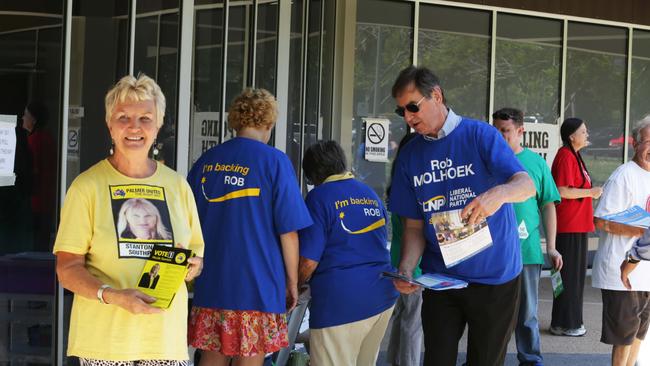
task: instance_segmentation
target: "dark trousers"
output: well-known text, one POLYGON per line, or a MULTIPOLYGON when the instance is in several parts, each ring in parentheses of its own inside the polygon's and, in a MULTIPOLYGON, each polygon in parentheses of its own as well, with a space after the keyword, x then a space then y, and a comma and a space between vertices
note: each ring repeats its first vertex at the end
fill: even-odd
POLYGON ((564 290, 553 302, 551 326, 556 327, 561 327, 567 329, 573 329, 581 327, 583 323, 583 303, 584 287, 587 265, 588 233, 559 233, 556 238, 556 248, 561 254, 563 258, 563 266, 561 270, 561 274, 564 290))
POLYGON ((423 292, 422 323, 424 332, 425 354, 424 365, 447 366, 455 366, 458 352, 458 344, 466 325, 468 326, 467 365, 472 366, 488 366, 503 365, 508 343, 512 335, 516 322, 520 298, 520 276, 508 282, 500 285, 471 284, 465 289, 441 291, 427 290, 423 292))

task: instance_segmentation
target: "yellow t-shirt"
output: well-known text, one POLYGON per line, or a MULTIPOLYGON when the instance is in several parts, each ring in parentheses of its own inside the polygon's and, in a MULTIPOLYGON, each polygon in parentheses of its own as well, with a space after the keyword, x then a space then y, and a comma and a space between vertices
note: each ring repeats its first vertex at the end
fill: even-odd
MULTIPOLYGON (((159 163, 156 171, 151 177, 140 179, 130 178, 119 173, 107 160, 103 160, 78 176, 69 188, 61 214, 61 222, 53 252, 62 251, 85 256, 87 270, 101 281, 117 289, 136 288, 149 248, 153 243, 178 244, 193 251, 199 256, 203 256, 204 244, 193 194, 185 179, 174 171, 159 163), (152 233, 150 237, 145 237, 147 230, 152 233)), ((68 355, 103 360, 135 360, 156 359, 187 360, 187 315, 188 299, 186 286, 181 286, 170 307, 161 314, 145 315, 135 315, 117 306, 102 304, 97 300, 75 295, 71 314, 68 344, 68 355)))

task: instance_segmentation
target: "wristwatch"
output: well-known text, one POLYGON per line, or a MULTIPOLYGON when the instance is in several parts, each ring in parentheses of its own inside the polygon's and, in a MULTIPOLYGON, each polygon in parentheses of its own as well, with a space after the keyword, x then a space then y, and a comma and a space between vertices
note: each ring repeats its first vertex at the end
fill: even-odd
POLYGON ((628 251, 626 255, 626 262, 633 264, 639 263, 640 261, 640 260, 633 258, 631 253, 628 251))

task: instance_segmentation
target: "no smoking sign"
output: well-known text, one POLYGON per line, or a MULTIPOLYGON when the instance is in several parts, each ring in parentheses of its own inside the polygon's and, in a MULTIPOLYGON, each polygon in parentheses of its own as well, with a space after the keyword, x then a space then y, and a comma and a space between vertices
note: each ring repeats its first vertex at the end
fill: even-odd
POLYGON ((388 141, 389 121, 388 119, 368 118, 364 118, 365 124, 365 146, 364 150, 365 154, 365 159, 369 161, 380 162, 388 162, 388 141))

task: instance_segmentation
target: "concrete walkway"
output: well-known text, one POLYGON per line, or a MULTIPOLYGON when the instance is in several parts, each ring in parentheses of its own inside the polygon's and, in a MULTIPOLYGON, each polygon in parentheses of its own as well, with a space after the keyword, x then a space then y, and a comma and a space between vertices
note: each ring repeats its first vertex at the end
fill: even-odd
MULTIPOLYGON (((565 337, 555 336, 549 333, 552 305, 552 293, 549 277, 542 278, 540 285, 539 317, 542 340, 542 349, 545 365, 550 366, 568 365, 573 366, 604 366, 610 364, 610 357, 611 347, 600 342, 601 330, 602 305, 600 291, 591 287, 591 277, 588 276, 585 288, 584 305, 584 320, 587 333, 584 337, 565 337)), ((518 365, 513 335, 508 348, 508 353, 505 365, 510 366, 518 365)), ((642 348, 642 354, 644 358, 640 358, 638 365, 650 366, 650 345, 645 344, 642 348)), ((384 366, 388 364, 385 358, 388 338, 388 331, 383 341, 377 365, 384 366)), ((466 333, 459 346, 459 350, 466 350, 466 333)), ((461 365, 465 358, 465 353, 460 353, 458 365, 461 365)))

